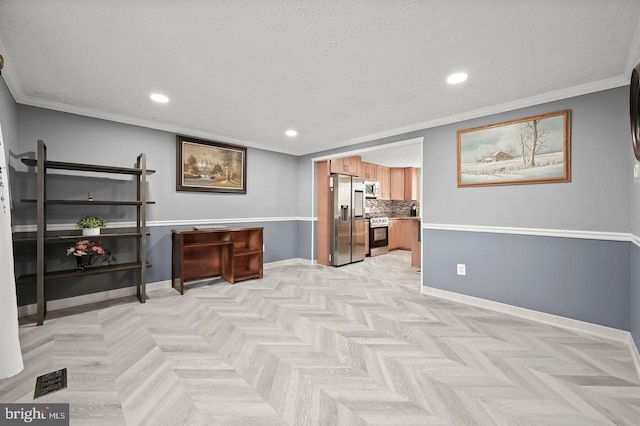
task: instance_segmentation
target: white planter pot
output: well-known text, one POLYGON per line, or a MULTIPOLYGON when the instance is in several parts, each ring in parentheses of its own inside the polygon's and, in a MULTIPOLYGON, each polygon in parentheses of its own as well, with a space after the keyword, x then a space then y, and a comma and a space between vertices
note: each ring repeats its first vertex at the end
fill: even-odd
POLYGON ((85 236, 89 236, 100 235, 100 228, 83 228, 82 231, 82 235, 85 236))

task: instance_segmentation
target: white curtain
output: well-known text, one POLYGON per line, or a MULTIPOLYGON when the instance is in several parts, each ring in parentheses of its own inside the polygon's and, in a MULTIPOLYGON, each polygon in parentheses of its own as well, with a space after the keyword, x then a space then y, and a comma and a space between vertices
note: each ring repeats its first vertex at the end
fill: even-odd
POLYGON ((13 254, 11 227, 11 218, 9 192, 8 172, 1 126, 0 129, 0 379, 10 377, 22 371, 23 363, 18 332, 18 322, 13 254))

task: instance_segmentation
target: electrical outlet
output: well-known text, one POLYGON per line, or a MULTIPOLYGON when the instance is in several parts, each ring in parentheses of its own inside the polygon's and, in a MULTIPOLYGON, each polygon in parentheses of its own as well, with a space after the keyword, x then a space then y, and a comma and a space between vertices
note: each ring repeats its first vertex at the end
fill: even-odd
POLYGON ((466 276, 466 265, 464 264, 457 264, 457 274, 459 275, 466 276))

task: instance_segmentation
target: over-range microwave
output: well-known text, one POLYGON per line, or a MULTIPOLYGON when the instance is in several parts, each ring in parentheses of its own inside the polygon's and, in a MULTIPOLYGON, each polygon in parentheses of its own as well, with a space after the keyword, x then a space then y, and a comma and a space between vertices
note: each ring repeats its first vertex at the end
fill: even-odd
POLYGON ((365 197, 370 199, 374 199, 378 197, 378 194, 379 186, 378 182, 369 181, 365 181, 364 185, 365 189, 365 197))

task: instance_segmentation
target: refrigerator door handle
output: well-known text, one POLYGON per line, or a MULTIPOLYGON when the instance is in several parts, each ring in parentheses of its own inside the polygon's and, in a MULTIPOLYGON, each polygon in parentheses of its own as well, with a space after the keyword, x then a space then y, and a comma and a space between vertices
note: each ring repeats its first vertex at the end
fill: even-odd
POLYGON ((364 215, 364 192, 360 190, 355 190, 354 193, 353 203, 354 217, 357 218, 362 218, 364 215))

